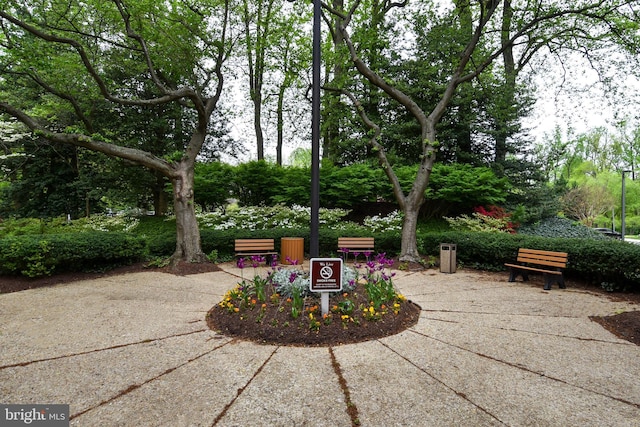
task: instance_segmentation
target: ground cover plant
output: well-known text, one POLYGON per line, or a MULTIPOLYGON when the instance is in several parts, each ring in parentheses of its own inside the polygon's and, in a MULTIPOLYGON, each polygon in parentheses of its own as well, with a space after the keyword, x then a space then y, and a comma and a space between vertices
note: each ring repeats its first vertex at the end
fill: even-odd
MULTIPOLYGON (((309 292, 309 274, 295 265, 288 267, 274 265, 266 276, 254 274, 251 279, 243 279, 233 288, 227 291, 223 299, 208 312, 207 321, 210 328, 226 335, 234 336, 258 342, 285 345, 332 345, 357 342, 378 338, 398 333, 415 324, 419 318, 420 308, 395 290, 392 279, 394 275, 389 269, 393 261, 380 254, 359 264, 343 268, 343 291, 331 295, 328 313, 321 313, 320 295, 309 292)), ((248 262, 254 269, 264 261, 264 257, 256 256, 249 260, 239 259, 238 266, 244 270, 248 262)))

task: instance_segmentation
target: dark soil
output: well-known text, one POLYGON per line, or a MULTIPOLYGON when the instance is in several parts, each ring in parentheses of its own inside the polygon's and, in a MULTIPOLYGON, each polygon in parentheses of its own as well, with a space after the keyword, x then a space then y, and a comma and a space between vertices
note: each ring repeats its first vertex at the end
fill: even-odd
POLYGON ((601 317, 592 316, 590 319, 598 323, 615 335, 620 338, 631 342, 637 345, 640 345, 640 311, 631 311, 611 316, 601 317))
MULTIPOLYGON (((369 307, 369 302, 362 287, 359 287, 347 295, 356 307, 347 320, 342 321, 340 313, 330 313, 326 321, 321 318, 319 299, 309 298, 305 302, 306 309, 296 320, 291 317, 291 304, 281 300, 274 303, 268 301, 262 309, 259 303, 252 309, 243 310, 242 313, 230 313, 216 304, 207 315, 207 322, 210 328, 225 335, 238 337, 255 342, 266 344, 309 346, 328 346, 359 342, 380 338, 399 333, 416 324, 421 310, 419 306, 409 301, 402 302, 399 312, 395 314, 390 309, 378 320, 368 320, 363 317, 360 306, 369 307), (309 314, 313 315, 317 322, 317 330, 313 330, 309 314)), ((330 306, 343 299, 341 294, 332 298, 330 306)))
MULTIPOLYGON (((148 265, 148 263, 137 263, 135 264, 119 267, 103 272, 66 272, 55 274, 51 276, 36 278, 30 278, 23 276, 0 276, 0 294, 5 293, 16 292, 24 290, 57 285, 82 280, 89 280, 98 278, 145 271, 157 271, 171 273, 168 267, 153 267, 148 265)), ((221 270, 216 264, 210 263, 183 263, 178 264, 172 274, 181 275, 196 274, 217 271, 221 270)))
MULTIPOLYGON (((289 320, 289 327, 271 328, 273 333, 269 334, 254 325, 260 325, 248 317, 243 320, 236 316, 237 322, 224 322, 214 307, 207 319, 210 326, 223 332, 262 342, 293 343, 300 345, 331 345, 361 341, 395 334, 416 323, 421 308, 407 301, 398 315, 390 314, 383 321, 361 322, 360 326, 347 324, 347 329, 343 327, 339 318, 334 318, 330 326, 322 324, 317 333, 308 328, 308 321, 300 325, 305 319, 299 319, 298 323, 292 321, 286 311, 277 315, 287 315, 287 319, 281 319, 273 313, 266 323, 266 315, 261 325, 275 323, 282 325, 289 320), (298 336, 303 330, 306 337, 302 340, 290 338, 293 335, 298 336)), ((128 266, 120 267, 106 272, 96 273, 67 272, 48 277, 34 279, 12 276, 0 276, 0 293, 18 292, 23 290, 56 285, 81 280, 87 280, 103 277, 145 271, 158 271, 182 275, 221 271, 214 263, 195 264, 191 263, 182 263, 171 273, 168 268, 148 267, 146 263, 139 263, 128 266)), ((592 320, 598 323, 617 336, 640 346, 640 310, 604 317, 591 317, 592 320)), ((579 288, 620 301, 627 301, 640 304, 640 294, 620 293, 607 293, 598 288, 581 283, 570 281, 568 287, 579 288)))

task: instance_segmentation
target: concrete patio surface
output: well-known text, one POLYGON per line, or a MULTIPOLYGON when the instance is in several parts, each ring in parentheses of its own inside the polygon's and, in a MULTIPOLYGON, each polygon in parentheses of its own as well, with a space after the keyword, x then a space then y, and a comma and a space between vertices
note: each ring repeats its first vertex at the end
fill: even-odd
POLYGON ((0 295, 0 404, 70 404, 71 426, 565 426, 640 426, 640 348, 611 334, 589 318, 640 309, 638 305, 614 301, 595 293, 574 289, 543 291, 541 286, 507 282, 508 274, 460 270, 451 275, 432 270, 421 272, 398 271, 394 280, 399 291, 423 308, 418 324, 401 334, 357 344, 314 348, 261 345, 221 336, 207 327, 204 316, 238 280, 240 272, 231 264, 222 264, 223 271, 182 277, 156 272, 136 273, 0 295))

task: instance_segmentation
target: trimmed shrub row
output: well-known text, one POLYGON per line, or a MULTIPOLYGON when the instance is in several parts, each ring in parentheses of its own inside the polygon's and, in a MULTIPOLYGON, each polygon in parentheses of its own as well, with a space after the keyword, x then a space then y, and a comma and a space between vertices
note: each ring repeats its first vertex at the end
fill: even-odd
POLYGON ((145 251, 145 243, 144 239, 125 233, 101 232, 87 232, 83 233, 15 236, 0 239, 0 275, 22 275, 30 277, 44 276, 66 271, 104 271, 117 266, 129 264, 142 259, 145 251))
MULTIPOLYGON (((456 253, 458 262, 468 267, 492 271, 505 271, 504 263, 516 261, 518 249, 522 247, 563 252, 569 253, 569 260, 565 275, 585 280, 608 290, 633 290, 640 291, 640 246, 612 239, 566 238, 551 238, 518 234, 498 233, 477 233, 448 231, 435 233, 420 233, 418 239, 421 253, 439 259, 440 243, 455 243, 458 247, 456 253)), ((280 237, 305 237, 305 252, 309 253, 309 229, 288 230, 265 230, 261 231, 241 230, 224 231, 202 230, 202 245, 205 252, 217 251, 219 259, 232 259, 234 254, 234 238, 275 238, 276 250, 280 250, 280 237)), ((319 236, 320 256, 337 256, 337 241, 339 236, 361 237, 374 235, 376 242, 376 252, 386 252, 388 256, 396 256, 400 251, 400 232, 371 233, 364 231, 355 231, 347 233, 343 230, 321 229, 319 236)), ((160 244, 158 236, 152 252, 155 256, 169 256, 175 248, 175 236, 166 235, 164 243, 160 244)))
MULTIPOLYGON (((565 252, 569 254, 566 276, 584 279, 608 290, 629 290, 640 291, 640 246, 612 239, 600 240, 577 238, 549 238, 519 234, 450 232, 422 233, 417 236, 422 254, 438 258, 441 243, 453 243, 457 245, 457 260, 462 265, 483 270, 504 271, 504 262, 513 262, 516 258, 518 249, 522 247, 565 252)), ((5 275, 19 274, 31 277, 42 276, 64 271, 98 271, 138 261, 147 256, 158 257, 168 257, 175 251, 175 234, 168 233, 146 237, 136 237, 128 233, 100 232, 87 232, 74 234, 16 236, 0 239, 0 274, 5 275)), ((309 229, 244 230, 201 230, 202 246, 205 253, 216 252, 219 260, 234 259, 234 240, 238 238, 274 238, 278 252, 281 237, 305 237, 305 252, 309 253, 309 229)), ((374 236, 376 240, 376 252, 386 252, 388 256, 396 256, 400 251, 400 235, 398 231, 377 233, 326 229, 321 229, 319 237, 320 256, 337 256, 337 241, 340 236, 374 236)))

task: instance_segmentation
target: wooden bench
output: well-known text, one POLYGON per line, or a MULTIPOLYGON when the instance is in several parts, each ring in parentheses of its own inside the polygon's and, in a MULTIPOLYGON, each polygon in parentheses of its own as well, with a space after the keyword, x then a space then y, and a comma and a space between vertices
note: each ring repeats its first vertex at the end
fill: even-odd
POLYGON ((374 248, 374 237, 338 237, 338 252, 343 254, 346 262, 349 253, 354 253, 354 261, 357 257, 356 253, 373 252, 374 248))
POLYGON ((528 272, 531 271, 544 274, 545 283, 544 290, 550 290, 553 283, 558 283, 561 289, 566 288, 564 281, 563 272, 567 264, 568 254, 563 252, 558 252, 522 248, 518 249, 517 264, 504 263, 509 268, 510 272, 509 282, 514 282, 518 275, 522 275, 523 281, 528 281, 528 272))
POLYGON ((275 250, 274 245, 274 239, 235 239, 235 247, 236 257, 265 256, 266 263, 269 264, 273 258, 278 254, 275 250))

